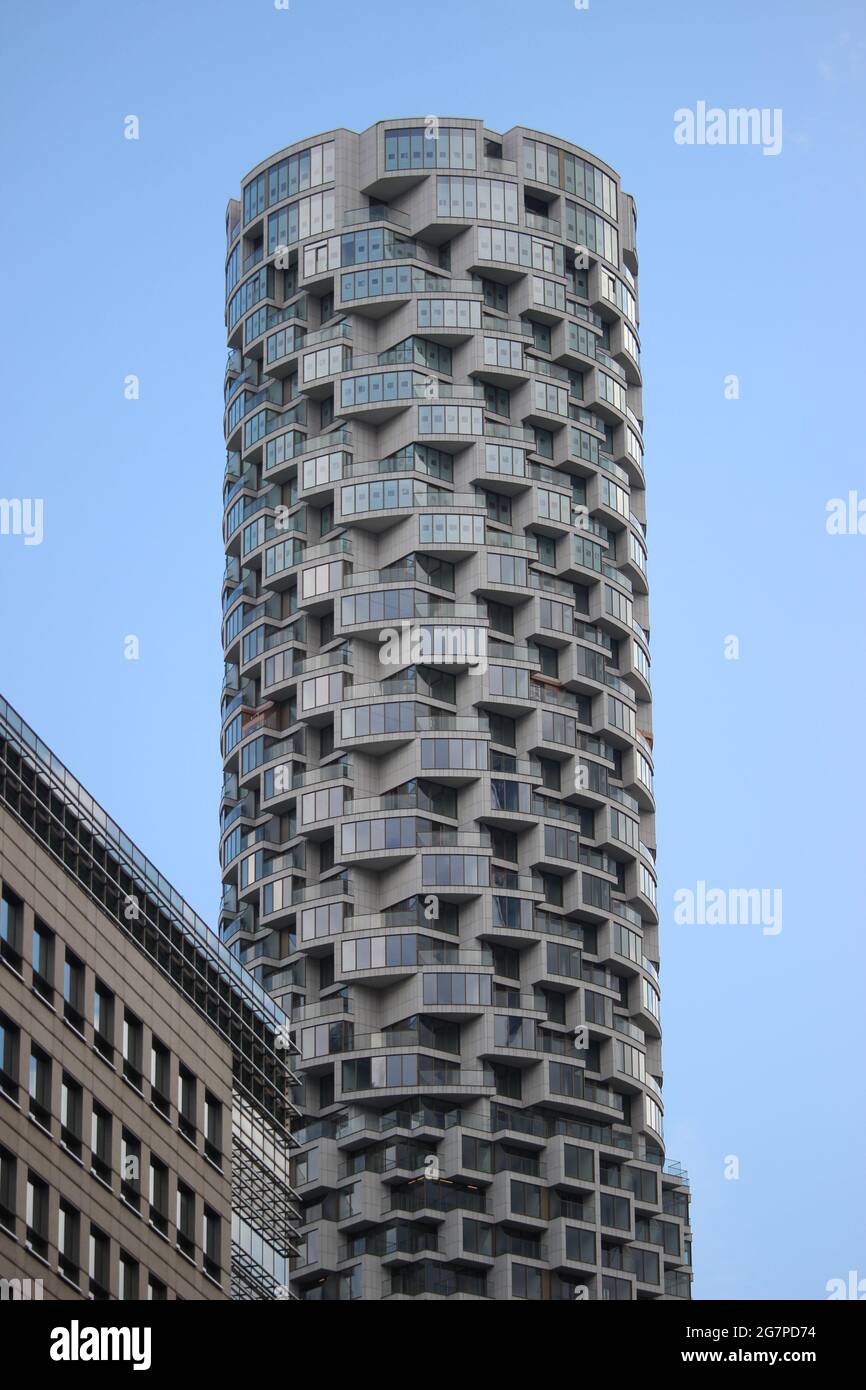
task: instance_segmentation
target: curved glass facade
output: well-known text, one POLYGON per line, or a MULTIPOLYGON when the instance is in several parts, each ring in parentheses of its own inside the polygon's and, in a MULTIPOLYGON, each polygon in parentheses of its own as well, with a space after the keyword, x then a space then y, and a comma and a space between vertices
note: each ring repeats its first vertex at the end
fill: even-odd
POLYGON ((296 1103, 303 1116, 293 1182, 304 1203, 303 1246, 288 1275, 299 1298, 645 1299, 689 1297, 691 1253, 687 1178, 664 1154, 647 535, 634 205, 611 169, 571 143, 519 127, 500 135, 464 118, 414 118, 304 140, 254 169, 228 211, 224 632, 222 854, 222 940, 286 1010, 300 1054, 296 1103), (271 340, 262 331, 291 319, 271 340))

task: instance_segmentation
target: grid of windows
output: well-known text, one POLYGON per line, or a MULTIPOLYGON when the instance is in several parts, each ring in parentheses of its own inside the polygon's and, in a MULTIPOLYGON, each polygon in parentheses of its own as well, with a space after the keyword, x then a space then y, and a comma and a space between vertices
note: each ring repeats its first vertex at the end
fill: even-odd
POLYGON ((436 118, 430 118, 424 127, 412 127, 396 130, 386 130, 384 140, 386 171, 410 169, 431 169, 440 168, 477 169, 477 148, 476 134, 474 128, 440 126, 436 118))
POLYGON ((299 192, 334 180, 335 146, 333 140, 316 145, 280 161, 268 169, 268 204, 272 205, 299 192))
MULTIPOLYGON (((546 241, 526 233, 510 232, 499 228, 479 226, 477 230, 478 259, 495 261, 565 276, 565 252, 562 244, 546 241)), ((564 286, 563 291, 563 311, 564 307, 564 286)))
POLYGON ((518 193, 516 184, 494 179, 454 176, 447 177, 439 176, 437 180, 437 216, 444 218, 490 218, 495 221, 518 224, 518 193))
POLYGON ((524 176, 534 181, 544 183, 572 194, 596 206, 615 220, 617 216, 616 182, 596 166, 578 156, 553 146, 525 138, 522 142, 524 176))

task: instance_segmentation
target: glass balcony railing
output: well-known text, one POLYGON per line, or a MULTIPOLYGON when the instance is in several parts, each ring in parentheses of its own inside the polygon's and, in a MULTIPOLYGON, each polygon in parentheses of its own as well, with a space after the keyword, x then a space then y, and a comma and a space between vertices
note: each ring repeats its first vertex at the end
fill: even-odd
POLYGON ((539 659, 537 649, 533 647, 514 645, 493 639, 488 643, 488 656, 492 659, 501 659, 528 662, 537 667, 539 666, 539 659))
POLYGON ((416 706, 416 710, 423 709, 426 713, 416 715, 415 724, 415 732, 455 732, 482 735, 489 733, 489 726, 481 717, 469 716, 460 716, 432 711, 426 706, 416 706))
POLYGON ((531 588, 546 592, 556 593, 574 602, 574 586, 544 573, 540 573, 536 571, 530 571, 529 576, 531 588))
POLYGON ((416 829, 415 840, 416 847, 424 849, 435 848, 456 848, 488 850, 492 848, 492 840, 490 834, 484 831, 473 832, 438 826, 427 830, 416 829))
POLYGON ((422 595, 418 595, 414 607, 414 616, 420 618, 454 619, 452 620, 471 619, 478 622, 487 622, 487 611, 483 606, 469 603, 452 603, 428 599, 422 595))
MULTIPOLYGON (((509 533, 494 531, 488 528, 486 542, 489 547, 516 549, 534 556, 538 555, 538 544, 536 539, 528 534, 514 535, 509 533)), ((569 588, 568 592, 573 598, 573 589, 569 588)))
POLYGON ((689 1185, 690 1180, 687 1170, 677 1161, 670 1160, 664 1163, 663 1173, 668 1176, 676 1176, 683 1185, 689 1185))
POLYGON ((353 335, 351 326, 346 320, 342 320, 337 323, 323 327, 313 332, 307 333, 302 344, 305 349, 317 344, 342 338, 349 338, 353 335))
POLYGON ((581 703, 577 696, 567 691, 558 690, 550 686, 533 683, 530 687, 528 698, 537 702, 552 705, 577 711, 581 709, 581 703))
POLYGON ((332 540, 315 546, 309 546, 304 558, 308 561, 321 559, 327 556, 352 554, 353 548, 351 540, 346 536, 339 536, 332 540))
POLYGON ((640 914, 623 902, 611 897, 610 906, 610 910, 613 915, 621 918, 642 931, 643 926, 643 921, 640 914))
POLYGON ((295 1135, 300 1146, 323 1137, 332 1137, 339 1141, 366 1131, 385 1134, 400 1128, 410 1133, 419 1130, 447 1130, 457 1127, 484 1134, 498 1134, 509 1132, 547 1139, 557 1136, 596 1143, 625 1152, 636 1154, 640 1149, 639 1137, 614 1129, 608 1125, 559 1117, 533 1115, 499 1104, 491 1104, 489 1113, 464 1115, 459 1107, 443 1109, 422 1105, 412 1110, 395 1109, 378 1115, 367 1113, 356 1115, 346 1112, 332 1119, 314 1121, 295 1135))
POLYGON ((243 689, 234 696, 225 706, 221 715, 221 723, 224 724, 241 705, 246 705, 250 707, 254 707, 256 703, 256 699, 253 687, 247 684, 245 684, 243 689))
POLYGON ((633 594, 633 586, 630 580, 616 567, 608 563, 602 562, 602 572, 606 578, 610 579, 628 592, 633 594))
POLYGON ((270 651, 287 645, 293 642, 303 643, 306 639, 306 630, 305 615, 301 615, 287 626, 278 631, 269 633, 265 639, 265 652, 270 651))
POLYGON ((600 467, 623 483, 628 489, 630 486, 630 479, 626 470, 614 462, 613 456, 603 450, 599 450, 598 458, 600 467))
POLYGON ((572 316, 580 319, 591 324, 599 329, 603 329, 603 321, 600 315, 584 306, 569 299, 567 312, 572 316))
POLYGON ((312 902, 322 899, 326 899, 341 895, 352 896, 353 890, 351 881, 347 878, 340 877, 298 887, 292 889, 292 904, 312 902))
POLYGON ((612 1026, 614 1030, 627 1036, 642 1045, 646 1045, 646 1035, 644 1031, 624 1017, 617 1015, 613 1015, 612 1020, 612 1026))
POLYGON ((551 235, 559 236, 561 231, 561 224, 559 220, 525 210, 524 214, 525 224, 529 229, 545 232, 551 235))
POLYGON ((536 441, 535 432, 531 429, 521 426, 506 426, 486 420, 484 430, 484 437, 515 440, 534 446, 536 441))
POLYGON ((254 803, 252 798, 246 796, 227 812, 221 823, 221 834, 225 834, 238 819, 245 818, 251 818, 254 814, 254 803))
POLYGON ((292 789, 305 788, 325 782, 340 779, 353 779, 353 770, 348 760, 342 760, 319 768, 310 769, 292 776, 292 789))
POLYGON ((506 333, 510 335, 533 336, 533 327, 531 323, 522 319, 513 320, 513 319, 500 318, 490 312, 485 308, 483 312, 483 328, 489 332, 506 333))
MULTIPOLYGON (((435 465, 430 465, 416 455, 402 454, 387 458, 344 463, 342 477, 356 477, 376 473, 385 474, 397 472, 418 472, 429 476, 438 478, 442 476, 435 465)), ((442 481, 451 482, 451 477, 444 477, 442 481)))
POLYGON ((421 793, 405 793, 368 797, 353 801, 344 807, 344 814, 350 815, 373 814, 398 811, 422 811, 429 814, 440 814, 421 793))
MULTIPOLYGON (((468 493, 459 493, 449 492, 425 484, 416 484, 410 500, 403 501, 399 494, 395 510, 415 508, 435 509, 455 507, 464 510, 486 510, 486 500, 476 492, 468 493)), ((357 516, 362 516, 366 513, 358 512, 357 516)), ((352 515, 351 520, 357 519, 352 515)))
POLYGON ((337 995, 330 998, 297 1006, 291 1016, 291 1022, 308 1022, 313 1020, 339 1016, 352 1013, 352 1007, 350 999, 342 995, 337 995))
POLYGON ((550 912, 535 912, 529 924, 531 930, 544 934, 564 937, 582 945, 584 938, 583 928, 578 923, 574 923, 564 917, 558 917, 550 912))
POLYGON ((352 432, 349 427, 343 426, 329 432, 315 436, 302 438, 302 447, 297 450, 293 457, 297 457, 321 450, 328 450, 333 449, 340 445, 352 445, 352 432))
POLYGON ((543 819, 552 819, 564 821, 579 825, 581 821, 580 808, 565 802, 557 800, 551 797, 541 797, 537 796, 532 799, 531 808, 533 814, 543 819))
POLYGON ((616 359, 611 356, 608 352, 597 346, 596 351, 596 359, 605 369, 613 372, 618 375, 624 380, 626 379, 626 374, 625 370, 616 359))
POLYGON ((569 372, 556 364, 548 362, 544 359, 532 356, 528 361, 528 369, 535 374, 544 375, 568 384, 570 379, 569 372))
MULTIPOLYGON (((223 502, 224 511, 227 510, 237 496, 246 489, 255 490, 258 484, 255 468, 247 468, 238 476, 237 480, 225 495, 223 502)), ((264 505, 270 496, 268 493, 268 498, 259 500, 258 505, 264 505)), ((252 503, 247 504, 252 508, 252 503)))
POLYGON ((320 670, 339 665, 352 665, 352 654, 348 647, 342 646, 335 650, 323 653, 297 662, 293 669, 292 675, 307 675, 313 671, 320 670))
POLYGON ((415 399, 428 401, 433 404, 440 400, 477 401, 484 401, 486 392, 484 386, 473 383, 460 383, 452 384, 443 382, 436 378, 431 376, 426 383, 417 383, 413 385, 412 394, 415 399), (431 388, 436 388, 432 395, 431 388))
POLYGON ((639 804, 637 800, 621 788, 612 783, 608 783, 607 788, 607 794, 609 798, 623 805, 636 814, 639 814, 639 804))
POLYGON ((426 583, 424 577, 415 573, 414 569, 396 566, 389 570, 375 570, 343 575, 342 588, 364 587, 397 583, 403 584, 415 582, 426 583))
POLYGON ((342 224, 344 228, 383 221, 408 228, 412 225, 407 214, 382 204, 375 204, 348 210, 343 214, 342 224))
POLYGON ((459 1045, 447 1039, 437 1039, 421 1035, 420 1030, 393 1030, 389 1029, 355 1036, 351 1043, 344 1043, 337 1051, 373 1051, 388 1048, 403 1048, 408 1047, 421 1048, 460 1055, 459 1045))
POLYGON ((490 887, 531 893, 544 897, 544 886, 541 878, 535 875, 522 874, 517 871, 501 868, 495 865, 491 865, 490 876, 490 887))
POLYGON ((482 157, 482 168, 485 173, 500 174, 505 174, 516 176, 518 171, 517 162, 486 155, 482 157))

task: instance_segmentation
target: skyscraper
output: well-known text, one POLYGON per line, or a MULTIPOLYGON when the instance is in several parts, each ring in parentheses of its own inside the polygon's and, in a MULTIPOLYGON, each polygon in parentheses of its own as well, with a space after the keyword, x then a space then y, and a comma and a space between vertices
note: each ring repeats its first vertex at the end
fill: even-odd
POLYGON ((304 1201, 304 1245, 292 1279, 301 1299, 440 1297, 627 1299, 690 1296, 687 1177, 664 1158, 645 493, 634 205, 610 167, 567 141, 519 127, 498 135, 473 118, 430 117, 382 122, 360 134, 340 129, 294 144, 255 167, 228 208, 223 748, 221 937, 290 1015, 300 1050, 298 1104, 305 1117, 293 1183, 304 1201))

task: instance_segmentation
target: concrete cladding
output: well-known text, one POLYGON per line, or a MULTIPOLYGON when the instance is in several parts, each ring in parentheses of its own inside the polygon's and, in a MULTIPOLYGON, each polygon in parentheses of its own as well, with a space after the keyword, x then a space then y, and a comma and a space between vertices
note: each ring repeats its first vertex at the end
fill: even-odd
POLYGON ((499 135, 474 118, 430 116, 380 122, 361 134, 339 128, 296 143, 256 165, 227 209, 224 536, 222 749, 225 772, 221 808, 222 940, 285 1010, 298 1051, 296 1103, 303 1115, 292 1184, 304 1203, 300 1255, 292 1262, 291 1287, 301 1300, 440 1298, 623 1300, 690 1297, 688 1178, 664 1153, 643 425, 634 204, 610 166, 567 141, 519 126, 499 135))

